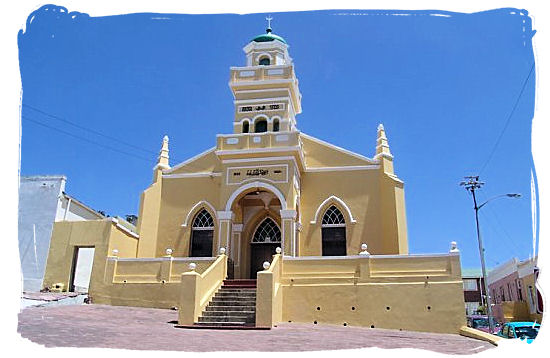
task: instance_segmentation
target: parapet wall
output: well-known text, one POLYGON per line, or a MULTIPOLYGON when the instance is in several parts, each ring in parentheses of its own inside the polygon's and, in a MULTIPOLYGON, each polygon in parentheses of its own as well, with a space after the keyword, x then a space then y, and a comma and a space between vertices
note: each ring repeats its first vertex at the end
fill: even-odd
POLYGON ((443 255, 362 256, 334 258, 326 257, 309 257, 291 258, 285 257, 282 261, 280 284, 282 288, 282 322, 323 323, 446 333, 458 333, 461 327, 465 325, 464 301, 459 256, 455 254, 443 255))

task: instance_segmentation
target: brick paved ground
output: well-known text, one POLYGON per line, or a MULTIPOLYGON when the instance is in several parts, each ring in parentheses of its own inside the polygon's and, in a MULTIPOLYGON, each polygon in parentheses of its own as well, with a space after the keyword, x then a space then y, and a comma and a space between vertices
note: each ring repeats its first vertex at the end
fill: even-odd
POLYGON ((371 347, 388 348, 419 348, 442 353, 461 354, 471 354, 495 347, 488 343, 456 335, 425 333, 343 326, 303 324, 282 324, 270 330, 237 331, 219 330, 203 330, 174 328, 178 312, 170 310, 99 305, 75 305, 71 306, 28 307, 19 314, 18 331, 21 336, 39 344, 49 347, 95 347, 148 350, 207 351, 305 351, 335 349, 347 349, 371 347))

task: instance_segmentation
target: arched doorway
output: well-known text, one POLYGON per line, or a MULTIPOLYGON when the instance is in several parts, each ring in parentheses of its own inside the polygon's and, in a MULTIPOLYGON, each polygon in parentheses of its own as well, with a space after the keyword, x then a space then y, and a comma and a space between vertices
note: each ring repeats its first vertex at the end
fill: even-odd
POLYGON ((260 222, 257 226, 252 237, 250 253, 250 277, 255 278, 258 271, 263 270, 263 262, 271 262, 273 256, 276 252, 276 248, 281 246, 281 231, 277 223, 272 218, 268 216, 260 222))
POLYGON ((234 277, 243 279, 248 278, 255 279, 258 270, 263 270, 262 264, 266 261, 271 262, 277 246, 282 247, 283 231, 281 225, 281 210, 286 208, 285 198, 277 188, 265 182, 256 181, 251 183, 244 184, 233 192, 226 203, 226 211, 231 211, 233 216, 231 238, 229 245, 229 254, 234 263, 234 277))

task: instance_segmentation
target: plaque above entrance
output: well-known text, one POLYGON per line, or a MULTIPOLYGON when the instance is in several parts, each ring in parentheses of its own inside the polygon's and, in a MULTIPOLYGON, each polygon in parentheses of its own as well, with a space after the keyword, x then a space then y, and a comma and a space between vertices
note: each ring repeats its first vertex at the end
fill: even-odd
POLYGON ((240 167, 231 167, 227 169, 227 177, 226 184, 229 185, 239 184, 250 180, 254 180, 259 178, 266 179, 272 182, 279 183, 284 183, 288 182, 288 164, 278 164, 276 165, 264 165, 240 167))

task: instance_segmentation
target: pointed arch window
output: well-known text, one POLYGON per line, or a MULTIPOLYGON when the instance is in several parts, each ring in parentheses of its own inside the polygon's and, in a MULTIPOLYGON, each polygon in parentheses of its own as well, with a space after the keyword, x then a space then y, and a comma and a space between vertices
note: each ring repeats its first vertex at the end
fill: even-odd
POLYGON ((322 221, 322 256, 342 256, 346 255, 346 226, 345 219, 341 211, 334 205, 332 205, 324 213, 322 221))
POLYGON ((260 133, 267 132, 267 120, 264 118, 260 118, 262 119, 258 119, 255 123, 255 131, 256 133, 260 133))
POLYGON ((191 234, 190 257, 212 257, 212 251, 214 228, 214 221, 210 213, 205 209, 203 209, 197 213, 193 221, 191 234))
POLYGON ((254 243, 274 243, 281 242, 281 233, 279 228, 277 224, 270 218, 266 218, 257 228, 254 234, 252 241, 254 243))

